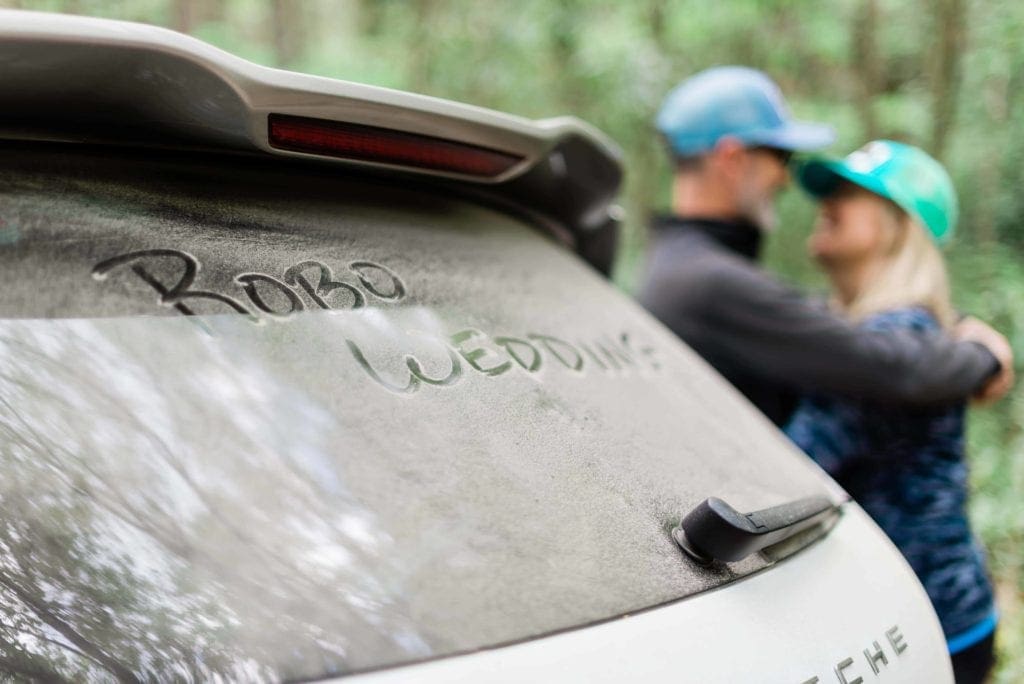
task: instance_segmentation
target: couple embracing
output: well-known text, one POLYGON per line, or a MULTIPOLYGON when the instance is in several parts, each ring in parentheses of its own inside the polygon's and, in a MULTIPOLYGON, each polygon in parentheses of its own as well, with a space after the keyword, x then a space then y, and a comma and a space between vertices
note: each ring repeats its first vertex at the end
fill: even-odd
POLYGON ((820 149, 834 141, 829 126, 792 120, 777 86, 761 72, 743 67, 718 67, 689 78, 668 95, 656 121, 673 159, 672 215, 659 220, 640 302, 714 366, 850 493, 898 546, 922 582, 942 623, 958 682, 982 682, 993 665, 996 611, 983 553, 966 519, 967 477, 963 431, 967 400, 993 401, 1005 395, 1013 382, 1012 357, 1006 338, 974 318, 960 319, 953 307, 941 248, 949 242, 957 224, 958 206, 954 187, 944 167, 921 149, 893 141, 872 141, 843 159, 812 156, 793 161, 792 154, 820 149), (792 177, 818 202, 818 214, 808 248, 832 285, 828 302, 820 302, 780 282, 757 265, 762 239, 776 225, 775 198, 792 177))

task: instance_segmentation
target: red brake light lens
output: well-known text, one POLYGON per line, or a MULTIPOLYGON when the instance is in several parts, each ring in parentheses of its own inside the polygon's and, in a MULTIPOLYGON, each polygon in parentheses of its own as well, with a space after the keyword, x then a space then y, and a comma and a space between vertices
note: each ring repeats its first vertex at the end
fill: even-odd
POLYGON ((490 178, 499 176, 523 160, 522 156, 464 143, 413 133, 359 124, 277 114, 271 114, 268 120, 270 145, 277 149, 355 160, 389 164, 490 178))

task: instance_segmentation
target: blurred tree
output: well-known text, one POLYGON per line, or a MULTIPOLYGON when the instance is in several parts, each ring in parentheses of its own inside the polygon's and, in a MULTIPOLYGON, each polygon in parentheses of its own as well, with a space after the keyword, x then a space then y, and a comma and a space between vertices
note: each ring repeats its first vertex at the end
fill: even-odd
MULTIPOLYGON (((173 20, 172 27, 176 30, 186 33, 190 33, 194 30, 196 23, 196 8, 194 0, 173 0, 173 20)), ((74 7, 68 7, 66 11, 73 13, 79 13, 79 9, 74 7)))
POLYGON ((294 66, 297 62, 305 47, 307 40, 305 23, 306 19, 306 4, 284 0, 271 0, 272 20, 272 36, 278 64, 284 67, 294 66))
POLYGON ((933 66, 931 78, 932 82, 932 131, 929 151, 938 159, 943 160, 948 136, 951 130, 957 104, 960 79, 960 60, 964 50, 966 25, 965 0, 934 0, 934 16, 938 39, 933 45, 934 56, 930 61, 933 66))
POLYGON ((879 126, 874 111, 875 100, 882 88, 882 77, 883 69, 877 44, 878 22, 878 0, 866 0, 858 10, 854 20, 851 24, 853 35, 852 44, 854 48, 853 63, 855 67, 859 87, 856 101, 862 123, 863 137, 867 139, 874 139, 878 137, 879 126))

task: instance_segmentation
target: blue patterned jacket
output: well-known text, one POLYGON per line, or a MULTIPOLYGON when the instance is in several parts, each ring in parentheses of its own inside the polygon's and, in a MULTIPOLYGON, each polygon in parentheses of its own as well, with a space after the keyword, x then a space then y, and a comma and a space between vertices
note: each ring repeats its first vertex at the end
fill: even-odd
MULTIPOLYGON (((833 396, 813 395, 803 397, 784 432, 842 485, 888 535, 904 555, 926 589, 940 619, 951 652, 957 652, 988 636, 995 627, 993 590, 986 571, 984 553, 971 532, 965 509, 968 487, 964 437, 965 405, 928 409, 913 409, 833 396)), ((863 326, 877 330, 913 329, 940 332, 938 321, 924 308, 905 308, 877 314, 865 321, 863 326)))

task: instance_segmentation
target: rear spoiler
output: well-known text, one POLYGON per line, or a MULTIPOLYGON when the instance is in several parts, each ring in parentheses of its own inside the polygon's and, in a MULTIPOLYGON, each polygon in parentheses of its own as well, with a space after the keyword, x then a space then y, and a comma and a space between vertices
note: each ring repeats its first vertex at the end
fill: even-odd
POLYGON ((614 204, 622 179, 619 150, 608 138, 584 122, 568 117, 535 121, 435 98, 258 66, 188 36, 149 25, 55 14, 0 9, 0 139, 45 140, 133 146, 212 149, 300 159, 437 178, 445 182, 482 189, 563 226, 574 247, 605 273, 610 265, 618 218, 614 204))

